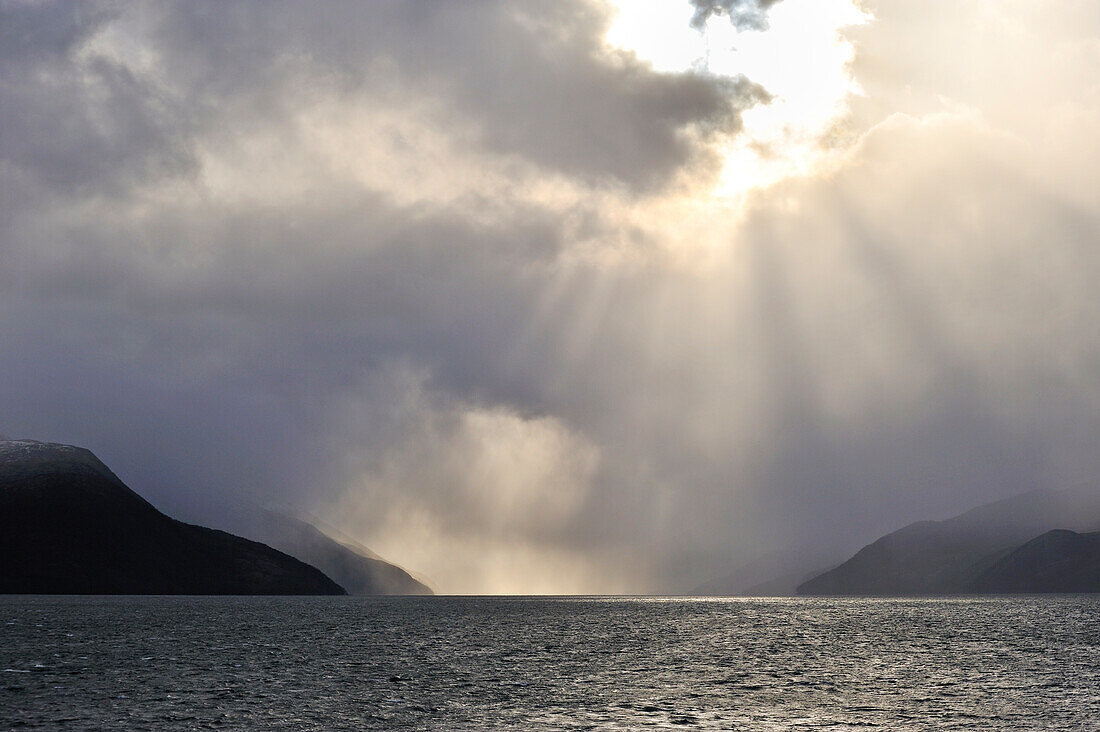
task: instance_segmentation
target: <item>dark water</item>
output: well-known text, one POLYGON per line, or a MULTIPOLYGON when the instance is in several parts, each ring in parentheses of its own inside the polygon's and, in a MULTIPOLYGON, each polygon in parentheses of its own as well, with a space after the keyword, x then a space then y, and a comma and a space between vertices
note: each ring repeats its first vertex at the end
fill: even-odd
POLYGON ((604 728, 823 729, 1100 729, 1100 595, 1003 599, 868 600, 791 599, 773 600, 221 598, 0 598, 0 721, 3 727, 163 729, 227 728, 292 729, 600 729, 604 728))

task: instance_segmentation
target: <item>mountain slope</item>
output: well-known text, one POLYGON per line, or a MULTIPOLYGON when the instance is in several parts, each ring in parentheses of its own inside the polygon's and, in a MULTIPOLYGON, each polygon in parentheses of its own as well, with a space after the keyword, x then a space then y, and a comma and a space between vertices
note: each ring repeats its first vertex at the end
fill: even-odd
POLYGON ((318 568, 353 595, 433 595, 432 589, 409 572, 379 556, 368 548, 330 529, 322 527, 309 518, 298 518, 286 511, 270 509, 233 497, 222 496, 210 497, 198 504, 180 501, 169 495, 161 499, 172 508, 172 513, 192 522, 215 527, 268 545, 318 568))
POLYGON ((797 592, 808 595, 900 595, 943 594, 969 592, 972 584, 980 574, 1020 545, 1044 532, 1059 528, 1087 531, 1100 529, 1100 494, 1094 490, 1071 491, 1038 490, 979 507, 948 520, 917 522, 883 537, 862 549, 841 565, 800 585, 797 592))
POLYGON ((1057 593, 1100 592, 1100 532, 1082 534, 1066 530, 1052 530, 1024 544, 998 560, 979 574, 968 588, 973 592, 1001 594, 1022 593, 1057 593))
POLYGON ((0 443, 0 593, 156 594, 344 594, 343 589, 315 568, 264 545, 220 531, 186 524, 167 517, 127 487, 87 449, 32 441, 4 441, 0 443))
POLYGON ((356 548, 334 539, 310 523, 270 511, 258 511, 249 528, 241 530, 245 535, 255 538, 318 568, 341 585, 352 595, 432 595, 432 589, 415 579, 403 569, 374 556, 369 556, 366 548, 356 548))

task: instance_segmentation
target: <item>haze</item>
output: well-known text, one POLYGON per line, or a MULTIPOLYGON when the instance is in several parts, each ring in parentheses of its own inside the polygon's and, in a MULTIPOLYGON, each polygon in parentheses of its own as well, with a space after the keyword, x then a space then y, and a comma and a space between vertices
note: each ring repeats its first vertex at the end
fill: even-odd
POLYGON ((913 520, 943 517, 1022 490, 1094 482, 1100 421, 1100 220, 1100 4, 1083 0, 948 3, 940 0, 560 2, 81 3, 0 1, 0 432, 86 446, 153 503, 212 519, 225 498, 304 511, 452 593, 682 592, 769 554, 855 547, 913 520))

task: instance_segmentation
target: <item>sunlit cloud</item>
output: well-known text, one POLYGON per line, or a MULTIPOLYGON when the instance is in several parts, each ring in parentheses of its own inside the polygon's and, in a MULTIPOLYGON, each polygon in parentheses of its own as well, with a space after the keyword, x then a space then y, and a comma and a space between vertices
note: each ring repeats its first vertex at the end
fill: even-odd
MULTIPOLYGON (((339 502, 327 508, 326 520, 349 534, 369 537, 372 548, 385 556, 397 558, 426 575, 438 591, 450 593, 499 594, 593 593, 615 585, 624 567, 613 568, 605 556, 597 563, 580 547, 569 548, 562 537, 570 532, 591 496, 600 462, 599 448, 556 417, 524 416, 506 408, 457 403, 427 389, 423 375, 399 367, 390 370, 374 394, 397 408, 384 436, 385 449, 366 455, 348 455, 346 468, 351 484, 339 502)), ((377 413, 378 403, 345 404, 345 429, 356 430, 355 420, 377 413)))
POLYGON ((726 143, 724 168, 713 192, 721 196, 736 196, 793 176, 807 175, 826 168, 833 159, 834 148, 852 140, 842 128, 850 96, 861 91, 849 68, 855 49, 842 30, 870 22, 871 18, 854 0, 785 0, 769 8, 767 28, 738 28, 724 15, 711 15, 700 31, 684 23, 693 11, 689 4, 654 0, 646 2, 624 1, 616 3, 617 16, 606 38, 610 46, 631 51, 663 72, 698 71, 733 78, 742 75, 763 86, 772 97, 768 103, 756 105, 742 114, 743 128, 726 143))

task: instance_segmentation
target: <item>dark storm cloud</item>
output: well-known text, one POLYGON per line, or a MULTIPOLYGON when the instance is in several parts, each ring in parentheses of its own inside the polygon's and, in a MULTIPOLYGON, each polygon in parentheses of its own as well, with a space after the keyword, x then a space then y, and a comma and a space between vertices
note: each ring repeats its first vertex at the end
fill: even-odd
POLYGON ((63 193, 83 188, 90 194, 188 168, 190 161, 186 142, 187 113, 150 84, 107 57, 94 57, 81 64, 75 60, 82 46, 118 14, 113 9, 90 4, 48 3, 5 3, 0 9, 2 24, 0 43, 0 158, 33 181, 63 193))
POLYGON ((64 56, 112 16, 106 9, 83 5, 54 3, 17 3, 7 2, 2 9, 5 21, 0 31, 0 58, 6 71, 18 68, 30 69, 41 62, 64 56))
POLYGON ((242 95, 261 106, 279 106, 278 91, 289 71, 293 83, 306 83, 311 73, 335 77, 350 90, 367 85, 408 88, 439 98, 445 105, 476 120, 483 127, 480 142, 488 150, 517 154, 556 171, 645 188, 660 186, 679 168, 708 151, 684 132, 692 130, 705 140, 711 133, 737 131, 740 111, 767 98, 763 90, 744 79, 732 80, 691 74, 657 75, 628 55, 610 55, 602 50, 602 38, 610 19, 607 9, 589 0, 548 3, 478 2, 457 4, 416 1, 370 4, 331 2, 317 8, 291 3, 269 3, 261 17, 246 7, 226 8, 220 3, 176 3, 158 30, 158 40, 179 60, 177 72, 197 99, 242 95), (294 82, 295 69, 304 70, 304 77, 294 82))
POLYGON ((585 0, 549 4, 492 2, 456 4, 415 1, 398 3, 327 3, 318 9, 294 3, 269 3, 261 14, 248 7, 203 2, 129 6, 105 5, 5 4, 4 92, 0 155, 59 190, 97 182, 188 172, 190 136, 202 125, 223 124, 226 103, 276 118, 286 113, 287 96, 319 83, 334 83, 351 93, 368 89, 407 89, 430 96, 481 124, 484 149, 516 154, 565 173, 643 188, 659 187, 680 167, 710 153, 696 142, 714 133, 736 131, 740 111, 767 98, 763 90, 747 81, 700 76, 655 74, 629 57, 604 54, 601 38, 609 19, 606 9, 585 0), (80 49, 111 20, 122 17, 124 31, 143 33, 161 62, 155 75, 141 79, 123 59, 80 49))

